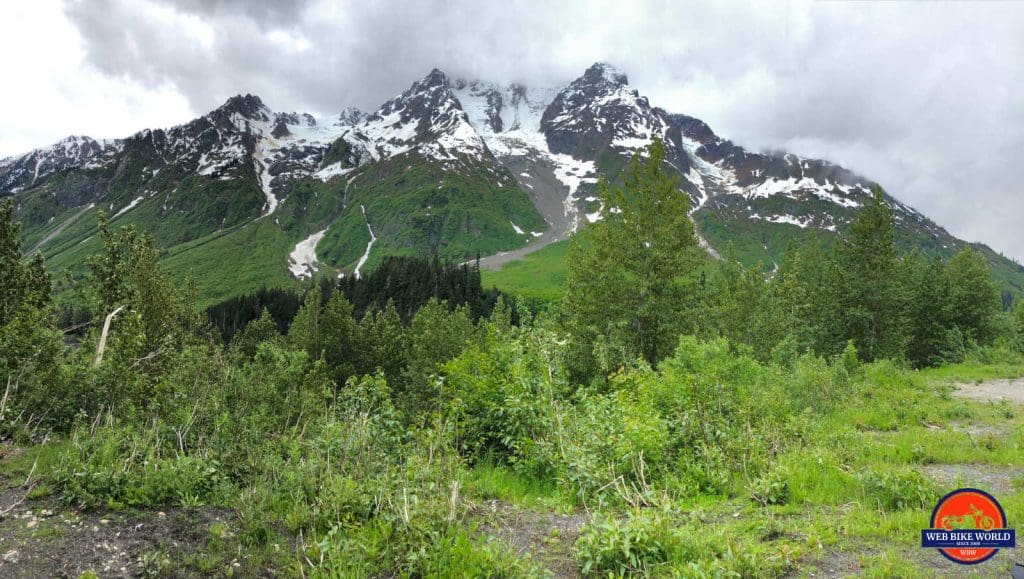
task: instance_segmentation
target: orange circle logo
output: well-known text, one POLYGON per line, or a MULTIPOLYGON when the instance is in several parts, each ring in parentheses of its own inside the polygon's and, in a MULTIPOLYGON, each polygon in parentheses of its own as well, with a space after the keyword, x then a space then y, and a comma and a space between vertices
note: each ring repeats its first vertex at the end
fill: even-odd
POLYGON ((1013 529, 1008 529, 1005 514, 999 502, 989 494, 978 489, 964 488, 951 492, 939 501, 932 513, 930 528, 922 532, 922 547, 936 547, 947 558, 957 563, 970 565, 980 563, 989 559, 1002 547, 1015 547, 1015 534, 1013 529))

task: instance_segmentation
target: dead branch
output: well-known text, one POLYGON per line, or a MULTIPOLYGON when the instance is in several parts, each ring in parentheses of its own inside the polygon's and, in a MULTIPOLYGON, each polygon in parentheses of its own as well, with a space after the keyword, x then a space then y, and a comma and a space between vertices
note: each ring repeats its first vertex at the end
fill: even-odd
POLYGON ((93 363, 93 367, 97 367, 101 364, 111 323, 114 316, 121 312, 126 307, 122 305, 106 316, 99 341, 95 358, 93 363))

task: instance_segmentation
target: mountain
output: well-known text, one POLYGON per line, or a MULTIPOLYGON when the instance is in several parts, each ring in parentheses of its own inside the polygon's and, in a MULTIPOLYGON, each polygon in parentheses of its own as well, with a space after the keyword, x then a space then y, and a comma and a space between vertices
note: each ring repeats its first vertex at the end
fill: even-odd
MULTIPOLYGON (((730 245, 745 264, 771 266, 793 241, 815 230, 827 241, 847 226, 876 183, 831 163, 790 154, 751 152, 721 137, 699 119, 658 108, 629 86, 626 74, 599 62, 564 87, 547 88, 454 79, 435 69, 370 114, 351 108, 323 120, 307 114, 274 112, 254 95, 232 97, 222 106, 182 126, 142 131, 125 139, 99 140, 81 136, 0 161, 0 195, 14 197, 27 248, 44 253, 51 268, 80 271, 85 256, 98 250, 95 213, 102 210, 115 225, 132 224, 153 234, 165 251, 164 265, 179 277, 193 269, 211 300, 267 285, 282 285, 315 275, 359 275, 388 255, 434 255, 458 261, 482 257, 484 267, 495 267, 559 240, 598 218, 600 209, 592 192, 600 176, 614 181, 627 160, 657 138, 666 142, 668 167, 678 175, 681 194, 689 195, 701 241, 715 255, 730 245)), ((896 218, 899 244, 949 255, 966 245, 907 205, 887 196, 896 218)), ((980 245, 1007 291, 1024 292, 1024 268, 980 245)))

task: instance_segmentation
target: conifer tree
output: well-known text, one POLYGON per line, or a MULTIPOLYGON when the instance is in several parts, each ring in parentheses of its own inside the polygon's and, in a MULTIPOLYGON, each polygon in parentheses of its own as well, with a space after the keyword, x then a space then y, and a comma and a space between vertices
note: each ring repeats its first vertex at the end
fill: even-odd
POLYGON ((952 325, 953 307, 950 284, 946 264, 938 254, 929 259, 914 251, 904 259, 907 272, 905 277, 912 292, 907 321, 909 327, 910 337, 907 347, 907 358, 917 366, 927 366, 941 362, 941 356, 946 344, 948 331, 952 325))
POLYGON ((21 243, 19 237, 21 225, 13 220, 13 205, 11 200, 0 203, 0 326, 4 325, 12 319, 16 311, 23 307, 40 308, 50 301, 51 280, 45 269, 41 256, 37 254, 27 262, 23 261, 21 243))
POLYGON ((301 307, 293 320, 288 333, 288 339, 296 347, 307 352, 311 359, 319 360, 322 353, 322 331, 321 327, 322 307, 322 294, 319 285, 314 285, 307 293, 301 307))
POLYGON ((360 322, 359 327, 363 342, 362 355, 359 370, 359 374, 371 374, 378 370, 383 371, 389 382, 393 383, 397 381, 408 364, 409 349, 408 344, 408 334, 393 303, 389 300, 383 309, 366 313, 360 322))
POLYGON ((908 336, 905 325, 907 299, 898 275, 899 260, 894 243, 895 233, 891 209, 885 201, 882 190, 876 186, 872 197, 859 212, 837 244, 827 277, 838 324, 834 325, 829 347, 830 353, 837 353, 851 339, 864 360, 902 356, 908 336))
POLYGON ((255 355, 258 347, 261 343, 280 339, 280 334, 275 323, 271 317, 267 309, 263 309, 259 317, 246 325, 244 329, 232 338, 230 350, 233 355, 245 359, 252 359, 255 355))
POLYGON ((320 322, 321 330, 321 345, 324 355, 324 359, 333 378, 337 384, 344 384, 347 379, 357 373, 358 363, 358 350, 362 344, 358 325, 353 316, 353 309, 343 292, 338 291, 333 293, 324 308, 320 322))
POLYGON ((987 343, 996 336, 996 319, 1001 307, 1001 302, 998 288, 992 278, 985 260, 981 253, 968 246, 951 259, 948 265, 949 282, 951 287, 952 321, 964 334, 980 343, 987 343))
POLYGON ((656 140, 646 152, 646 160, 637 154, 623 171, 621 187, 600 181, 597 194, 601 203, 601 219, 584 232, 587 242, 574 235, 570 244, 566 294, 563 303, 567 327, 574 339, 572 356, 583 363, 578 371, 592 375, 595 370, 605 372, 639 357, 654 365, 672 351, 680 334, 692 329, 691 317, 696 295, 696 270, 699 263, 698 245, 690 215, 690 197, 679 190, 676 180, 664 167, 665 145, 656 140))
POLYGON ((812 232, 801 244, 792 246, 782 260, 778 271, 772 281, 772 286, 791 325, 789 333, 797 350, 824 353, 824 346, 835 322, 834 308, 829 301, 829 293, 825 291, 827 264, 828 257, 818 236, 812 232))

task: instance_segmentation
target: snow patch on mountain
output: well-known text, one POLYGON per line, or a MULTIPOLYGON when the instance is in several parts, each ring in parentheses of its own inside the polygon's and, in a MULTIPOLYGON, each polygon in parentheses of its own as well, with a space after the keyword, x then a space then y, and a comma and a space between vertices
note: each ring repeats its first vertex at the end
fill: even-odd
POLYGON ((310 278, 318 271, 318 261, 316 253, 316 246, 329 230, 325 229, 311 235, 297 244, 289 256, 289 270, 293 276, 299 279, 310 278))
POLYGON ((113 220, 128 212, 137 206, 144 198, 144 196, 139 196, 133 200, 124 207, 117 212, 110 220, 113 220))
POLYGON ((361 210, 370 236, 370 238, 365 251, 358 261, 353 273, 356 279, 360 279, 361 276, 360 271, 368 259, 373 246, 377 239, 369 222, 364 205, 360 205, 361 210))

